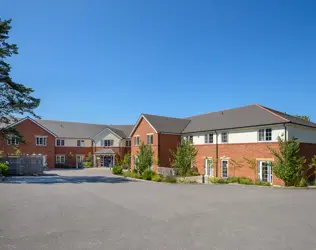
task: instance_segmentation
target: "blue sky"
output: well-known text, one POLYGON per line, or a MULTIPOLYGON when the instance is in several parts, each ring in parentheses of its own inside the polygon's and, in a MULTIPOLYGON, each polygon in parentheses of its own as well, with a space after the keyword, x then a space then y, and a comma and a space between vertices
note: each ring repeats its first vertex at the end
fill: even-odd
POLYGON ((2 18, 13 18, 13 26, 10 41, 18 44, 20 54, 10 59, 13 69, 12 75, 15 80, 35 89, 35 96, 41 98, 41 105, 36 111, 44 119, 49 119, 111 124, 128 124, 135 123, 140 113, 150 113, 178 117, 182 117, 245 105, 257 103, 289 113, 309 115, 315 122, 316 64, 316 1, 240 0, 195 1, 177 0, 46 0, 0 0, 2 18))

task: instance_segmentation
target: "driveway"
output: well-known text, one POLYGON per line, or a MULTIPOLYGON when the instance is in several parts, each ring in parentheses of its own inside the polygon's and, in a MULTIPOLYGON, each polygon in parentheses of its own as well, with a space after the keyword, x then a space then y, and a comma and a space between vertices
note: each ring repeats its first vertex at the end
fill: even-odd
POLYGON ((230 185, 189 185, 141 182, 113 176, 108 170, 89 169, 74 171, 49 171, 49 175, 44 177, 12 178, 10 183, 0 183, 0 249, 42 250, 77 249, 187 249, 316 249, 316 190, 289 190, 260 187, 249 187, 230 185))

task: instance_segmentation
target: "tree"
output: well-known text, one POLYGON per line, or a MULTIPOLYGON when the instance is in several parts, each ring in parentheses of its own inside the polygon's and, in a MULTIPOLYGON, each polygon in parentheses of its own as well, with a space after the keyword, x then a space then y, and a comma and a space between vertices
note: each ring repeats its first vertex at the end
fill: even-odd
POLYGON ((252 170, 255 181, 256 180, 258 179, 258 168, 257 164, 256 159, 254 159, 244 158, 244 159, 248 165, 248 167, 252 170))
POLYGON ((144 144, 144 142, 141 142, 139 149, 136 153, 137 159, 135 162, 135 168, 136 172, 142 175, 143 173, 146 169, 150 169, 153 163, 153 157, 154 153, 151 146, 152 145, 144 144))
POLYGON ((308 121, 312 121, 310 119, 310 116, 302 115, 295 115, 295 117, 308 121))
POLYGON ((126 153, 123 158, 122 164, 123 166, 123 168, 128 169, 130 169, 131 156, 130 153, 126 153))
POLYGON ((300 142, 293 138, 288 141, 283 140, 279 135, 278 142, 279 150, 274 149, 269 147, 270 151, 274 155, 276 159, 273 165, 273 173, 279 178, 283 180, 286 186, 298 185, 302 178, 306 178, 305 174, 306 170, 305 164, 306 160, 304 156, 299 156, 300 146, 300 142))
POLYGON ((179 146, 178 144, 176 151, 170 151, 173 157, 172 166, 172 167, 177 169, 179 175, 185 178, 187 175, 195 165, 195 159, 198 152, 197 151, 194 145, 188 140, 183 140, 179 146))
POLYGON ((236 176, 236 169, 240 169, 243 168, 243 163, 241 162, 239 162, 233 159, 231 159, 231 163, 233 166, 234 172, 234 176, 236 176))
MULTIPOLYGON (((8 125, 13 121, 18 121, 14 116, 18 114, 22 115, 26 113, 30 114, 35 117, 40 118, 32 111, 39 106, 40 100, 31 96, 33 89, 25 87, 24 85, 17 83, 13 81, 10 75, 11 71, 11 67, 9 63, 5 62, 5 59, 9 58, 14 54, 18 54, 18 48, 16 44, 10 44, 6 41, 9 37, 9 32, 11 28, 11 19, 7 20, 2 20, 0 17, 0 123, 8 125)), ((6 138, 10 135, 16 136, 21 140, 22 138, 18 131, 13 128, 2 128, 0 131, 0 136, 6 138)))

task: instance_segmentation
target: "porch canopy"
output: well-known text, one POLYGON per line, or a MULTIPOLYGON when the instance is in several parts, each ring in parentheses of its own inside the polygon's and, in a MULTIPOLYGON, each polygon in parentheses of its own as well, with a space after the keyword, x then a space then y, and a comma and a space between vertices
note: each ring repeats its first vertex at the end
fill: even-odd
POLYGON ((115 152, 111 149, 102 149, 97 151, 94 153, 97 155, 115 155, 115 152))

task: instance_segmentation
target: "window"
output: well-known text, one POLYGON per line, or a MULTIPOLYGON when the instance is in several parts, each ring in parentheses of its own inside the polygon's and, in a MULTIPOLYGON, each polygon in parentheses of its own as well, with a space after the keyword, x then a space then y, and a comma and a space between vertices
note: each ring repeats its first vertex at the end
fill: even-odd
POLYGON ((47 144, 47 137, 45 136, 36 136, 36 146, 46 146, 47 144))
POLYGON ((224 143, 228 143, 228 133, 224 132, 226 133, 222 133, 221 136, 221 142, 224 143))
POLYGON ((102 146, 107 147, 113 146, 114 144, 114 140, 103 140, 102 143, 103 141, 102 146))
POLYGON ((65 144, 65 143, 64 139, 57 139, 56 142, 56 146, 64 146, 65 144))
POLYGON ((221 165, 222 171, 222 178, 228 178, 228 162, 227 160, 223 160, 221 161, 222 165, 221 163, 222 167, 221 165))
POLYGON ((84 140, 77 140, 77 146, 80 147, 84 147, 84 140))
POLYGON ((213 134, 206 134, 205 137, 205 142, 206 144, 210 144, 213 143, 213 134))
POLYGON ((10 145, 18 145, 19 143, 20 142, 18 137, 14 136, 9 136, 7 140, 7 144, 10 145))
POLYGON ((189 140, 192 144, 193 142, 193 136, 192 135, 190 136, 185 136, 184 135, 183 140, 189 140))
POLYGON ((151 134, 147 135, 147 144, 148 144, 152 145, 153 143, 153 136, 154 135, 151 134))
POLYGON ((131 141, 130 140, 126 140, 126 147, 131 147, 131 141))
POLYGON ((65 162, 65 155, 56 155, 56 164, 64 164, 65 162))
POLYGON ((260 129, 258 132, 258 140, 261 141, 271 141, 272 139, 272 129, 270 128, 266 128, 268 129, 260 129))
POLYGON ((134 139, 134 145, 137 146, 139 145, 139 136, 135 136, 134 139))

